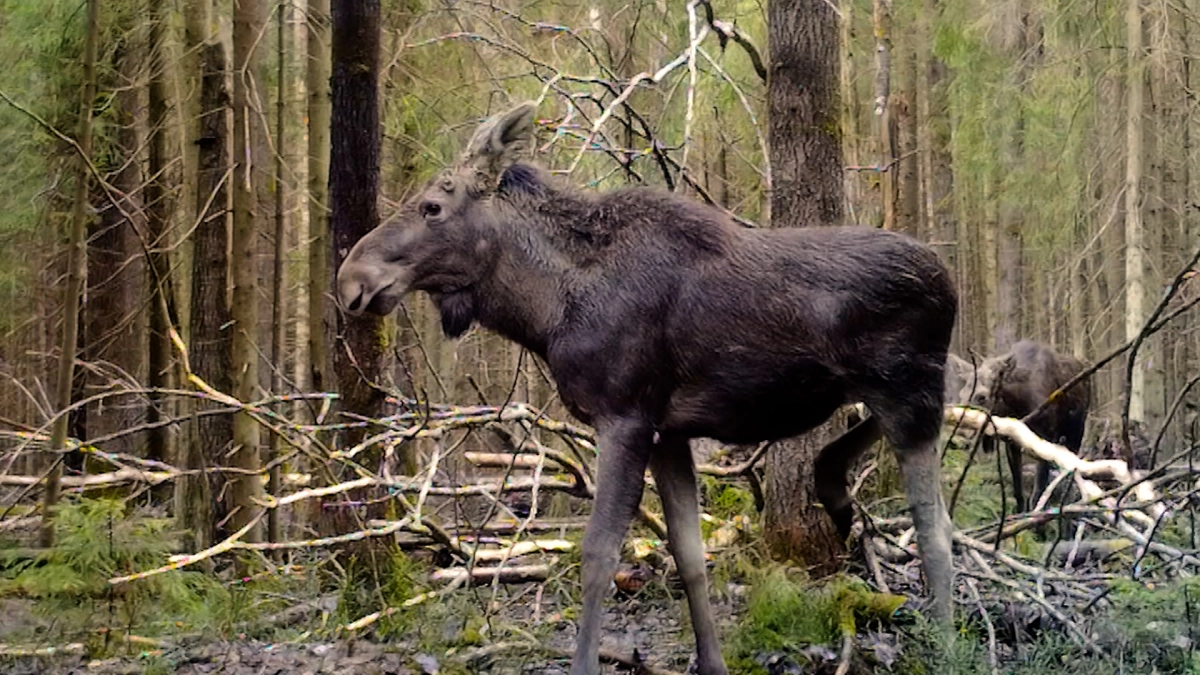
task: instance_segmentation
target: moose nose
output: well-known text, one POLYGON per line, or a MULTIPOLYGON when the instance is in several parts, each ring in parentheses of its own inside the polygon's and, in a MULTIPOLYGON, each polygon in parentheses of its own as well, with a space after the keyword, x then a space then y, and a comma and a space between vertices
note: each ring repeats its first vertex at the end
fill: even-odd
POLYGON ((361 311, 363 303, 363 294, 360 286, 360 289, 354 297, 353 300, 346 304, 346 310, 354 315, 361 311))

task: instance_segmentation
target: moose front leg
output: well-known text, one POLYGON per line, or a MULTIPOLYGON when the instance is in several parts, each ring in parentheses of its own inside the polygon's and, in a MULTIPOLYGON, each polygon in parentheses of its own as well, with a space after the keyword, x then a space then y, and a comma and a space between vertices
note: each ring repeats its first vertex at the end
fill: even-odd
POLYGON ((583 593, 582 610, 578 625, 577 644, 569 675, 600 675, 599 653, 603 600, 615 574, 622 540, 641 500, 644 486, 644 473, 647 466, 653 439, 653 428, 642 420, 623 418, 597 423, 599 455, 594 505, 585 532, 582 548, 582 579, 583 593))
POLYGON ((703 545, 700 533, 698 496, 693 460, 687 438, 672 438, 662 442, 655 448, 650 465, 662 503, 668 532, 668 545, 683 583, 692 621, 696 641, 697 675, 727 675, 708 593, 703 545))

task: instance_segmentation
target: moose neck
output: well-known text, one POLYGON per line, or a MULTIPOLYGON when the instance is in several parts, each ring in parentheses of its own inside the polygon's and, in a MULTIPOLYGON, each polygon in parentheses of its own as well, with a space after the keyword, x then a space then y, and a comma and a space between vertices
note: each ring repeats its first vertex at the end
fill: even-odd
POLYGON ((574 265, 562 246, 562 228, 556 227, 566 215, 563 210, 586 209, 586 198, 570 190, 556 189, 547 183, 537 182, 536 189, 528 187, 497 195, 480 207, 488 210, 491 223, 480 261, 488 270, 477 286, 475 294, 475 318, 481 325, 514 341, 544 358, 557 327, 561 325, 567 302, 565 278, 570 275, 574 265))

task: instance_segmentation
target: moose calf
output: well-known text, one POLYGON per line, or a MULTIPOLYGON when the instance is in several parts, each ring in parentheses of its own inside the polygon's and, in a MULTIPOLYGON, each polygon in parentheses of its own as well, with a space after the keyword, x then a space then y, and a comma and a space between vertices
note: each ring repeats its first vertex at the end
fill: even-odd
MULTIPOLYGON (((973 379, 969 372, 956 401, 988 409, 993 416, 1021 419, 1031 413, 1055 391, 1085 369, 1085 365, 1077 358, 1055 352, 1050 346, 1030 340, 1023 340, 1014 344, 1008 352, 982 360, 973 379)), ((1042 438, 1061 445, 1078 454, 1081 446, 1092 393, 1090 381, 1085 379, 1066 392, 1026 424, 1031 430, 1042 438)), ((1013 478, 1014 500, 1018 510, 1026 510, 1031 506, 1026 501, 1022 480, 1022 450, 1013 444, 1005 442, 1010 471, 1013 478)), ((1050 467, 1047 462, 1039 460, 1031 500, 1042 494, 1048 483, 1050 467)), ((994 450, 995 437, 987 436, 983 439, 985 450, 994 450)))
POLYGON ((942 501, 936 443, 943 417, 944 366, 958 301, 949 273, 929 248, 906 236, 873 228, 831 227, 762 229, 742 227, 720 210, 662 189, 637 188, 585 193, 518 159, 533 141, 533 104, 524 104, 487 121, 478 129, 456 164, 436 177, 393 218, 357 241, 337 272, 337 297, 347 313, 388 314, 412 290, 430 293, 448 336, 459 336, 477 323, 515 341, 546 360, 564 403, 573 415, 597 428, 599 452, 595 500, 582 545, 583 604, 571 675, 597 675, 603 600, 615 573, 622 540, 642 497, 645 469, 651 470, 661 497, 673 555, 685 588, 695 634, 699 675, 726 675, 707 592, 696 478, 688 439, 704 437, 742 445, 799 435, 822 423, 842 404, 863 401, 872 415, 820 453, 815 469, 823 501, 843 534, 848 534, 852 511, 845 478, 848 464, 882 435, 890 441, 898 457, 935 616, 948 621, 952 615, 951 525, 942 501))

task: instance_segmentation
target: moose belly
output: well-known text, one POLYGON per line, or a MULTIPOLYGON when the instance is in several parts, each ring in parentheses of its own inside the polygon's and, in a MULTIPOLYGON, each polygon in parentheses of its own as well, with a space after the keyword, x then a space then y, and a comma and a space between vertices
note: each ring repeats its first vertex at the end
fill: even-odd
POLYGON ((708 386, 684 386, 673 392, 661 426, 662 430, 680 433, 690 437, 707 437, 726 443, 745 444, 796 436, 814 428, 829 418, 846 400, 845 390, 823 377, 783 378, 767 383, 749 381, 745 378, 722 379, 708 386))

